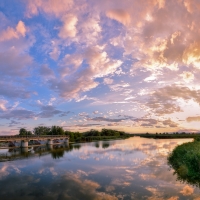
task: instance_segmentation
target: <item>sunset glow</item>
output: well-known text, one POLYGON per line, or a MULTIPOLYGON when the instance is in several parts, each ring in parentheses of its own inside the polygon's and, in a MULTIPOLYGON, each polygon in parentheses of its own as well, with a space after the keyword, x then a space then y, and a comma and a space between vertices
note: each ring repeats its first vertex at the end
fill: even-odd
POLYGON ((0 0, 0 115, 1 135, 17 134, 20 128, 24 127, 30 130, 37 126, 49 126, 56 125, 61 126, 66 130, 87 131, 85 130, 107 128, 121 130, 132 133, 161 132, 198 132, 200 120, 200 29, 199 21, 200 17, 200 0, 194 0, 79 0, 0 0))

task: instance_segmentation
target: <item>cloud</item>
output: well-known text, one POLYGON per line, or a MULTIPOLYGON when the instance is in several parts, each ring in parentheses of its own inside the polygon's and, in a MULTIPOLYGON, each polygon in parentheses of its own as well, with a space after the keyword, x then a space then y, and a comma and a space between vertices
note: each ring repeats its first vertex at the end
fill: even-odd
POLYGON ((178 127, 178 124, 170 119, 164 120, 158 120, 150 118, 138 118, 131 120, 137 123, 136 125, 142 126, 145 127, 149 127, 164 128, 170 127, 173 128, 178 127))
MULTIPOLYGON (((69 112, 69 111, 67 112, 56 109, 57 108, 52 105, 43 105, 39 100, 39 102, 38 106, 40 110, 38 112, 24 109, 22 108, 12 109, 14 108, 9 109, 5 107, 4 109, 3 105, 4 106, 2 103, 2 107, 4 112, 2 113, 0 113, 0 117, 1 119, 5 119, 12 120, 10 119, 23 120, 29 119, 46 118, 51 118, 55 116, 59 116, 63 117, 67 115, 69 112)), ((0 104, 1 106, 1 101, 0 104)))
POLYGON ((42 105, 41 107, 40 105, 41 111, 38 115, 37 113, 37 117, 44 118, 50 118, 54 116, 55 115, 61 114, 65 113, 61 111, 56 109, 54 106, 50 105, 42 105))
POLYGON ((25 22, 19 21, 16 27, 16 31, 22 35, 24 38, 26 34, 27 29, 26 31, 26 27, 24 23, 25 22))
POLYGON ((174 84, 175 85, 166 86, 162 88, 160 88, 154 91, 149 99, 147 104, 145 104, 155 112, 159 114, 168 114, 176 112, 181 112, 182 110, 178 104, 177 106, 177 101, 178 99, 182 99, 186 101, 192 99, 199 104, 200 104, 200 90, 193 90, 185 86, 178 86, 174 84))
POLYGON ((33 17, 31 16, 38 15, 40 11, 41 12, 42 12, 49 15, 53 15, 57 17, 59 17, 61 16, 69 10, 73 4, 73 0, 55 0, 57 1, 52 0, 48 0, 44 1, 42 0, 39 0, 35 1, 25 1, 26 3, 27 8, 26 15, 29 17, 33 17))
POLYGON ((54 73, 53 72, 48 66, 49 65, 44 64, 46 65, 42 65, 39 70, 41 75, 45 77, 54 77, 54 73))
POLYGON ((58 45, 59 45, 59 42, 57 41, 53 41, 55 40, 51 41, 53 48, 52 46, 52 50, 49 54, 52 59, 56 61, 56 59, 57 61, 59 57, 61 52, 58 45))
POLYGON ((113 79, 108 78, 104 78, 104 82, 103 80, 104 84, 109 85, 113 83, 113 79))
MULTIPOLYGON (((78 101, 87 111, 90 102, 93 106, 99 104, 103 107, 109 104, 115 107, 122 106, 125 112, 133 112, 135 116, 140 111, 139 117, 149 113, 155 115, 153 120, 145 119, 132 122, 143 127, 159 127, 176 128, 178 124, 170 119, 162 121, 155 117, 185 111, 182 102, 193 101, 200 103, 200 95, 198 75, 200 74, 200 64, 199 9, 199 0, 188 1, 158 0, 123 1, 117 0, 105 0, 97 1, 89 0, 80 2, 76 0, 44 0, 29 1, 21 0, 25 3, 26 15, 15 15, 15 13, 6 13, 7 18, 0 13, 2 21, 0 28, 0 90, 1 98, 15 98, 26 99, 32 97, 31 92, 40 95, 41 84, 46 83, 43 89, 45 94, 51 91, 51 96, 61 97, 64 105, 69 104, 64 99, 75 105, 78 101), (43 31, 38 34, 38 27, 43 31), (15 22, 8 20, 16 18, 15 22)), ((46 118, 54 116, 64 116, 60 109, 52 106, 47 111, 41 104, 37 111, 33 111, 36 117, 46 118)), ((107 121, 111 124, 118 123, 110 120, 120 120, 113 111, 111 119, 105 116, 95 120, 102 120, 102 124, 107 121)), ((8 112, 7 104, 1 104, 1 112, 8 112)), ((23 101, 22 104, 26 104, 31 101, 23 101)), ((41 100, 46 97, 37 97, 41 100)), ((194 120, 188 118, 187 122, 194 120)), ((168 119, 168 116, 161 119, 168 119)), ((95 110, 94 106, 91 110, 95 110)))
POLYGON ((22 123, 14 120, 12 120, 9 122, 9 126, 7 127, 16 127, 14 126, 18 125, 22 123))
POLYGON ((129 88, 130 87, 129 83, 118 83, 120 84, 115 84, 109 85, 109 86, 112 91, 124 91, 124 88, 129 88))
POLYGON ((27 110, 23 109, 15 109, 17 110, 12 110, 5 112, 2 114, 0 114, 0 118, 3 119, 15 119, 20 120, 31 119, 35 117, 35 113, 32 111, 27 110))
POLYGON ((9 40, 13 39, 17 39, 21 36, 25 37, 26 33, 27 29, 26 31, 26 27, 24 23, 25 22, 19 21, 16 27, 16 29, 9 27, 7 27, 7 29, 0 32, 0 42, 9 40))
POLYGON ((192 117, 187 117, 186 121, 187 119, 187 122, 200 121, 200 116, 196 116, 192 117))
POLYGON ((98 85, 98 83, 94 81, 89 77, 85 76, 84 78, 84 74, 80 74, 78 77, 74 77, 74 79, 70 80, 55 80, 55 79, 50 82, 50 85, 53 90, 59 93, 60 96, 64 98, 69 99, 78 98, 78 97, 80 93, 88 91, 94 88, 98 85))
POLYGON ((86 50, 85 54, 87 61, 90 66, 91 71, 94 75, 94 77, 102 77, 107 75, 110 74, 114 73, 117 69, 117 68, 121 66, 122 62, 123 61, 117 60, 111 60, 108 55, 106 51, 102 51, 104 50, 99 46, 95 46, 97 47, 91 47, 86 50))
POLYGON ((0 92, 1 96, 8 97, 8 98, 12 98, 16 99, 14 98, 26 99, 30 97, 31 96, 31 92, 26 90, 25 89, 25 88, 18 83, 9 82, 1 81, 0 82, 0 92))
POLYGON ((181 74, 180 75, 183 79, 184 81, 189 83, 190 82, 194 80, 194 74, 188 71, 185 71, 181 74))
POLYGON ((131 17, 128 12, 127 12, 124 10, 118 9, 114 9, 116 10, 110 10, 106 12, 106 16, 119 22, 123 24, 124 25, 129 25, 131 21, 131 17))
POLYGON ((3 52, 0 51, 0 68, 1 72, 0 77, 5 76, 27 76, 28 74, 28 65, 29 67, 32 63, 32 59, 29 55, 25 54, 21 54, 15 47, 3 52))
POLYGON ((6 100, 2 99, 0 99, 0 110, 5 111, 7 110, 6 105, 8 102, 6 100))
POLYGON ((93 118, 89 118, 89 120, 93 121, 97 121, 101 122, 99 121, 112 122, 123 122, 124 120, 128 120, 129 118, 130 117, 124 118, 114 119, 102 117, 97 117, 93 118))
POLYGON ((173 128, 178 126, 178 124, 174 122, 170 119, 166 120, 165 120, 162 122, 164 126, 165 125, 166 125, 173 128))
POLYGON ((104 47, 97 46, 91 47, 86 49, 86 50, 83 54, 86 60, 87 67, 80 66, 81 62, 82 64, 83 57, 81 58, 78 53, 77 56, 73 55, 66 55, 65 60, 61 66, 60 70, 62 79, 60 80, 55 79, 49 82, 52 89, 59 93, 61 97, 68 99, 78 98, 81 93, 89 91, 99 85, 99 83, 95 81, 96 78, 100 78, 112 74, 121 66, 122 62, 119 60, 113 60, 109 58, 108 54, 104 51, 104 47), (76 61, 75 58, 79 58, 76 61), (69 63, 66 62, 69 60, 69 63))
POLYGON ((77 32, 76 27, 77 21, 78 23, 78 18, 74 15, 69 15, 65 16, 62 20, 63 22, 63 26, 62 26, 58 35, 62 38, 65 39, 69 37, 75 37, 77 32))
POLYGON ((145 119, 141 118, 141 119, 136 118, 138 119, 133 119, 133 121, 138 122, 142 122, 140 121, 144 122, 148 122, 152 124, 157 124, 158 121, 154 119, 145 119))
POLYGON ((79 68, 83 61, 83 59, 82 55, 78 54, 74 54, 70 55, 71 54, 66 54, 59 64, 60 68, 58 69, 62 77, 64 77, 69 75, 75 72, 79 68))
POLYGON ((187 185, 182 189, 183 190, 179 192, 185 196, 188 196, 192 194, 193 194, 194 190, 195 189, 191 187, 187 185))

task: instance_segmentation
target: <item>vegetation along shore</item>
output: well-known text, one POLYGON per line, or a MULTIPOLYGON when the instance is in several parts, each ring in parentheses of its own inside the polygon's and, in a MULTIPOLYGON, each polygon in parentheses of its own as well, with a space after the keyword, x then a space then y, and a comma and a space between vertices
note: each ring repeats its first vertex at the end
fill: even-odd
POLYGON ((19 131, 19 135, 23 135, 26 136, 34 134, 37 135, 66 135, 70 137, 70 142, 84 142, 93 141, 104 140, 123 139, 128 138, 132 136, 134 136, 133 135, 126 133, 122 131, 113 130, 109 129, 103 129, 100 131, 92 129, 89 131, 84 132, 82 133, 78 132, 74 132, 66 130, 65 130, 61 127, 57 126, 47 127, 43 126, 39 126, 34 128, 33 132, 29 131, 24 128, 21 128, 19 131))
POLYGON ((176 174, 178 180, 179 180, 188 184, 191 184, 195 186, 200 187, 200 150, 199 152, 200 146, 200 137, 196 138, 195 138, 193 142, 191 142, 185 143, 176 147, 171 153, 168 158, 168 163, 170 167, 174 170, 174 174, 176 174))

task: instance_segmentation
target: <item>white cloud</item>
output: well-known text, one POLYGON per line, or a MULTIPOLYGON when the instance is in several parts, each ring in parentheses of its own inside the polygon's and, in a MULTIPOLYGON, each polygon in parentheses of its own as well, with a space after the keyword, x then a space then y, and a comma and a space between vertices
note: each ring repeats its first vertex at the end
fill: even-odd
POLYGON ((105 84, 109 85, 113 83, 113 79, 108 78, 104 78, 104 82, 103 80, 104 84, 105 84))

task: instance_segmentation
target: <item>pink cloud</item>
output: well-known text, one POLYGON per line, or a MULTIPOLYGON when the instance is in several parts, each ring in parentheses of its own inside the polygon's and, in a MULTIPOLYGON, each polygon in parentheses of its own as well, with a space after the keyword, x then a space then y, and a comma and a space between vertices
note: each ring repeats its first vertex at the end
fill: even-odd
POLYGON ((38 0, 34 1, 25 1, 27 5, 27 16, 32 17, 30 16, 37 15, 40 11, 45 13, 46 14, 55 15, 57 17, 62 16, 64 12, 65 14, 67 10, 69 10, 73 4, 73 0, 44 0, 46 1, 41 0, 38 0))
POLYGON ((62 22, 63 20, 63 25, 60 30, 59 34, 59 38, 60 37, 64 39, 68 38, 69 37, 75 37, 77 32, 76 27, 77 21, 78 23, 78 18, 74 15, 68 15, 64 17, 63 16, 62 22))
POLYGON ((131 20, 131 17, 128 12, 127 12, 123 10, 117 9, 115 10, 111 10, 107 11, 106 15, 108 15, 106 16, 117 21, 123 24, 123 25, 127 25, 130 24, 131 20))

